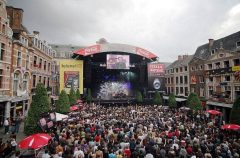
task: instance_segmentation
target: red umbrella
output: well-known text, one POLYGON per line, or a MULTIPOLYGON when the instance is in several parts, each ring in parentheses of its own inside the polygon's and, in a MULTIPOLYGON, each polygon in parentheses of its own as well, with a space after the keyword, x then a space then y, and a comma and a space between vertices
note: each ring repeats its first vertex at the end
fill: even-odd
POLYGON ((70 111, 75 111, 79 109, 80 108, 76 105, 74 105, 70 107, 70 111))
POLYGON ((208 110, 206 112, 210 113, 210 114, 214 115, 223 114, 219 111, 215 110, 208 110))
POLYGON ((240 130, 240 125, 234 124, 226 124, 222 126, 221 125, 221 129, 225 129, 234 130, 240 130))
POLYGON ((19 142, 18 146, 20 147, 18 148, 25 149, 30 149, 28 148, 34 149, 38 149, 44 146, 46 146, 51 138, 52 137, 45 133, 37 133, 39 134, 34 134, 27 137, 19 142))

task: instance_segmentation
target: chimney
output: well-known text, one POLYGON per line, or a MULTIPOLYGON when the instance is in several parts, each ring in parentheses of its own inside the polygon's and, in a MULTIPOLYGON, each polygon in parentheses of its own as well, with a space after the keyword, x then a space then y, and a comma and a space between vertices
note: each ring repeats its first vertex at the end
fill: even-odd
POLYGON ((209 47, 210 49, 213 45, 214 41, 214 39, 209 39, 209 47))
POLYGON ((33 34, 39 36, 39 31, 33 31, 33 34))
POLYGON ((182 55, 178 55, 178 60, 182 60, 183 59, 182 55))

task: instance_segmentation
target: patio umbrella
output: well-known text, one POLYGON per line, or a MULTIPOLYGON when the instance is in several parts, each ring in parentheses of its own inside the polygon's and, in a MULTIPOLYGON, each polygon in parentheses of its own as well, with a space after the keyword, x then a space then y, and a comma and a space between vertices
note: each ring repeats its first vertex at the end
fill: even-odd
POLYGON ((208 110, 205 112, 212 114, 212 115, 216 115, 223 114, 219 111, 215 110, 208 110))
POLYGON ((74 105, 70 107, 70 111, 75 111, 79 109, 80 108, 76 105, 74 105))
POLYGON ((39 134, 34 134, 27 137, 20 141, 18 145, 20 147, 18 148, 25 149, 38 149, 44 146, 46 146, 51 138, 51 136, 45 133, 37 133, 39 134))
POLYGON ((240 130, 240 125, 234 124, 226 124, 222 126, 221 125, 221 129, 225 129, 234 130, 240 130))
POLYGON ((184 110, 190 110, 190 108, 186 107, 182 107, 179 109, 184 110))

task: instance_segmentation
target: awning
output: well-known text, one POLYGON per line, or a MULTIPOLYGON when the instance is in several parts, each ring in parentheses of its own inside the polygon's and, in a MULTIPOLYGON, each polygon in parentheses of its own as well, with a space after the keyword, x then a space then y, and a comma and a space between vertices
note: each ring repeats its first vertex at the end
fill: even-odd
POLYGON ((233 104, 219 103, 220 102, 207 101, 206 103, 207 105, 211 105, 223 107, 232 108, 233 104))
MULTIPOLYGON (((176 101, 179 102, 186 101, 188 99, 182 98, 176 98, 176 101)), ((163 96, 163 99, 168 100, 170 98, 167 96, 163 96)))

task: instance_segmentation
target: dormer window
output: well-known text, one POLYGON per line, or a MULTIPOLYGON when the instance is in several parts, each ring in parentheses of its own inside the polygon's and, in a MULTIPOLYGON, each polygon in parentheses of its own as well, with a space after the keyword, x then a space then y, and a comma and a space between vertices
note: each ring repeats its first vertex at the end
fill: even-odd
POLYGON ((236 42, 236 47, 239 48, 240 48, 240 41, 236 42))
POLYGON ((215 50, 214 49, 211 51, 211 55, 214 55, 215 54, 215 50))

